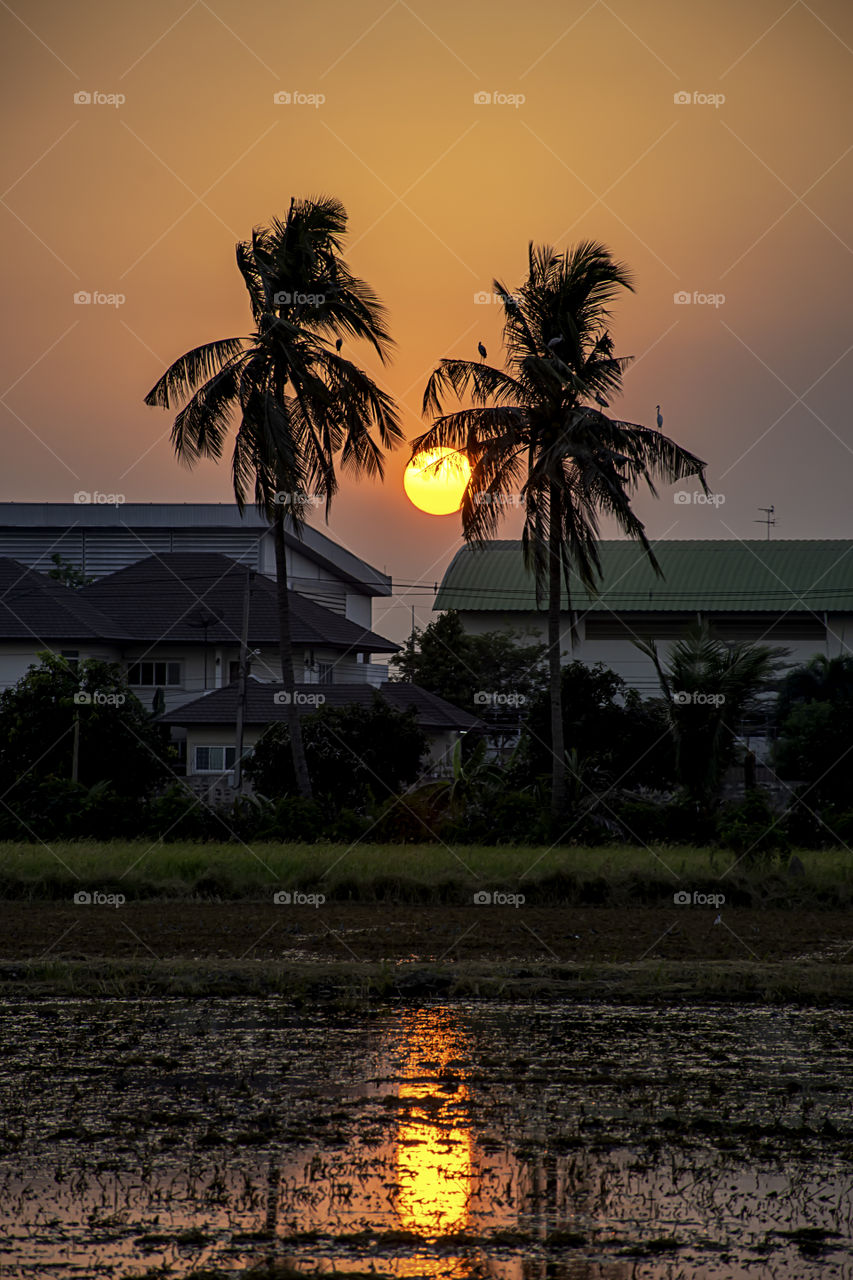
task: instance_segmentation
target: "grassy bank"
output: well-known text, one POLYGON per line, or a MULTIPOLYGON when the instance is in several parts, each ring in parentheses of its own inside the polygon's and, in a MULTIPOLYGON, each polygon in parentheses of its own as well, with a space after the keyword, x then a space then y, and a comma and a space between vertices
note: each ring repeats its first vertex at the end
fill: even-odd
POLYGON ((805 874, 789 875, 788 860, 755 861, 718 848, 667 847, 651 850, 629 846, 596 848, 379 845, 189 844, 153 845, 143 842, 69 843, 51 845, 0 844, 0 899, 63 900, 82 889, 121 892, 129 899, 151 898, 266 899, 278 889, 322 892, 328 901, 470 902, 475 892, 488 889, 523 893, 530 904, 618 905, 671 900, 674 891, 723 892, 733 905, 843 908, 853 904, 853 862, 845 849, 798 852, 805 874))

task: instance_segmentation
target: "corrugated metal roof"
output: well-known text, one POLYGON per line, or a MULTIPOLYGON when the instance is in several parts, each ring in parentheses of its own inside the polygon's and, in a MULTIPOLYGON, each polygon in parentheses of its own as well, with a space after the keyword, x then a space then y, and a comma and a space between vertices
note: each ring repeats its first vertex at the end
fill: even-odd
MULTIPOLYGON (((242 517, 235 503, 125 503, 117 505, 94 501, 78 503, 0 503, 0 554, 7 554, 39 569, 54 550, 89 574, 109 573, 156 551, 217 551, 240 560, 250 559, 257 565, 259 537, 271 537, 270 524, 252 507, 245 508, 242 517)), ((392 594, 391 579, 312 526, 304 524, 301 539, 287 531, 287 545, 330 569, 365 594, 373 596, 392 594)))
MULTIPOLYGON (((665 577, 657 578, 637 544, 627 541, 603 541, 599 544, 603 573, 600 596, 590 596, 574 576, 572 584, 572 607, 578 610, 632 612, 853 612, 853 540, 812 540, 742 541, 734 540, 661 541, 653 547, 665 577)), ((481 550, 465 547, 459 550, 446 571, 433 606, 435 610, 454 609, 469 611, 528 611, 537 609, 533 579, 524 567, 520 541, 494 541, 481 550)))

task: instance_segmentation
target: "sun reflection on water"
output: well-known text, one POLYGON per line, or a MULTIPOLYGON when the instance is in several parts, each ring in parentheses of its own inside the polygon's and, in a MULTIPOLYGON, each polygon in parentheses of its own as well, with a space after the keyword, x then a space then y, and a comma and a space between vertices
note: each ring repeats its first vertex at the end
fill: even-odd
POLYGON ((396 1139, 397 1211, 401 1228, 425 1235, 445 1234, 463 1230, 468 1224, 474 1169, 471 1134, 459 1117, 468 1098, 467 1088, 448 1066, 459 1053, 459 1033, 451 1027, 445 1010, 422 1013, 406 1027, 405 1058, 399 1090, 401 1116, 396 1139))

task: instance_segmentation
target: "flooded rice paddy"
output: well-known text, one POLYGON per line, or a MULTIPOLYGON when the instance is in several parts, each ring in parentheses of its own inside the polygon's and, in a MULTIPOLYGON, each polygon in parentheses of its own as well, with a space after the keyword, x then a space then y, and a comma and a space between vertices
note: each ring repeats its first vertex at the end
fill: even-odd
POLYGON ((22 1280, 140 1275, 150 1270, 178 1278, 206 1264, 232 1273, 272 1258, 305 1270, 368 1271, 404 1277, 493 1277, 497 1280, 674 1280, 682 1278, 853 1277, 853 1013, 767 1007, 644 1008, 619 1006, 403 1005, 343 1016, 273 1000, 103 1000, 6 1004, 0 1047, 0 1277, 22 1280))

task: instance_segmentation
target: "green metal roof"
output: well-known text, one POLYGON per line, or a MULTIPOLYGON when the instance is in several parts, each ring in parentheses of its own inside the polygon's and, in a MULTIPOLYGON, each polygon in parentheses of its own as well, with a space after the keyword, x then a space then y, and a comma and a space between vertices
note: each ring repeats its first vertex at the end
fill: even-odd
MULTIPOLYGON (((799 613, 853 612, 853 540, 707 540, 661 541, 653 547, 665 577, 657 578, 641 550, 633 541, 601 541, 599 545, 603 574, 600 596, 592 598, 575 577, 572 584, 572 607, 578 610, 633 612, 790 612, 799 613)), ((537 608, 532 576, 524 567, 520 541, 494 541, 481 550, 465 547, 459 550, 446 571, 434 603, 435 610, 531 611, 537 608)))

